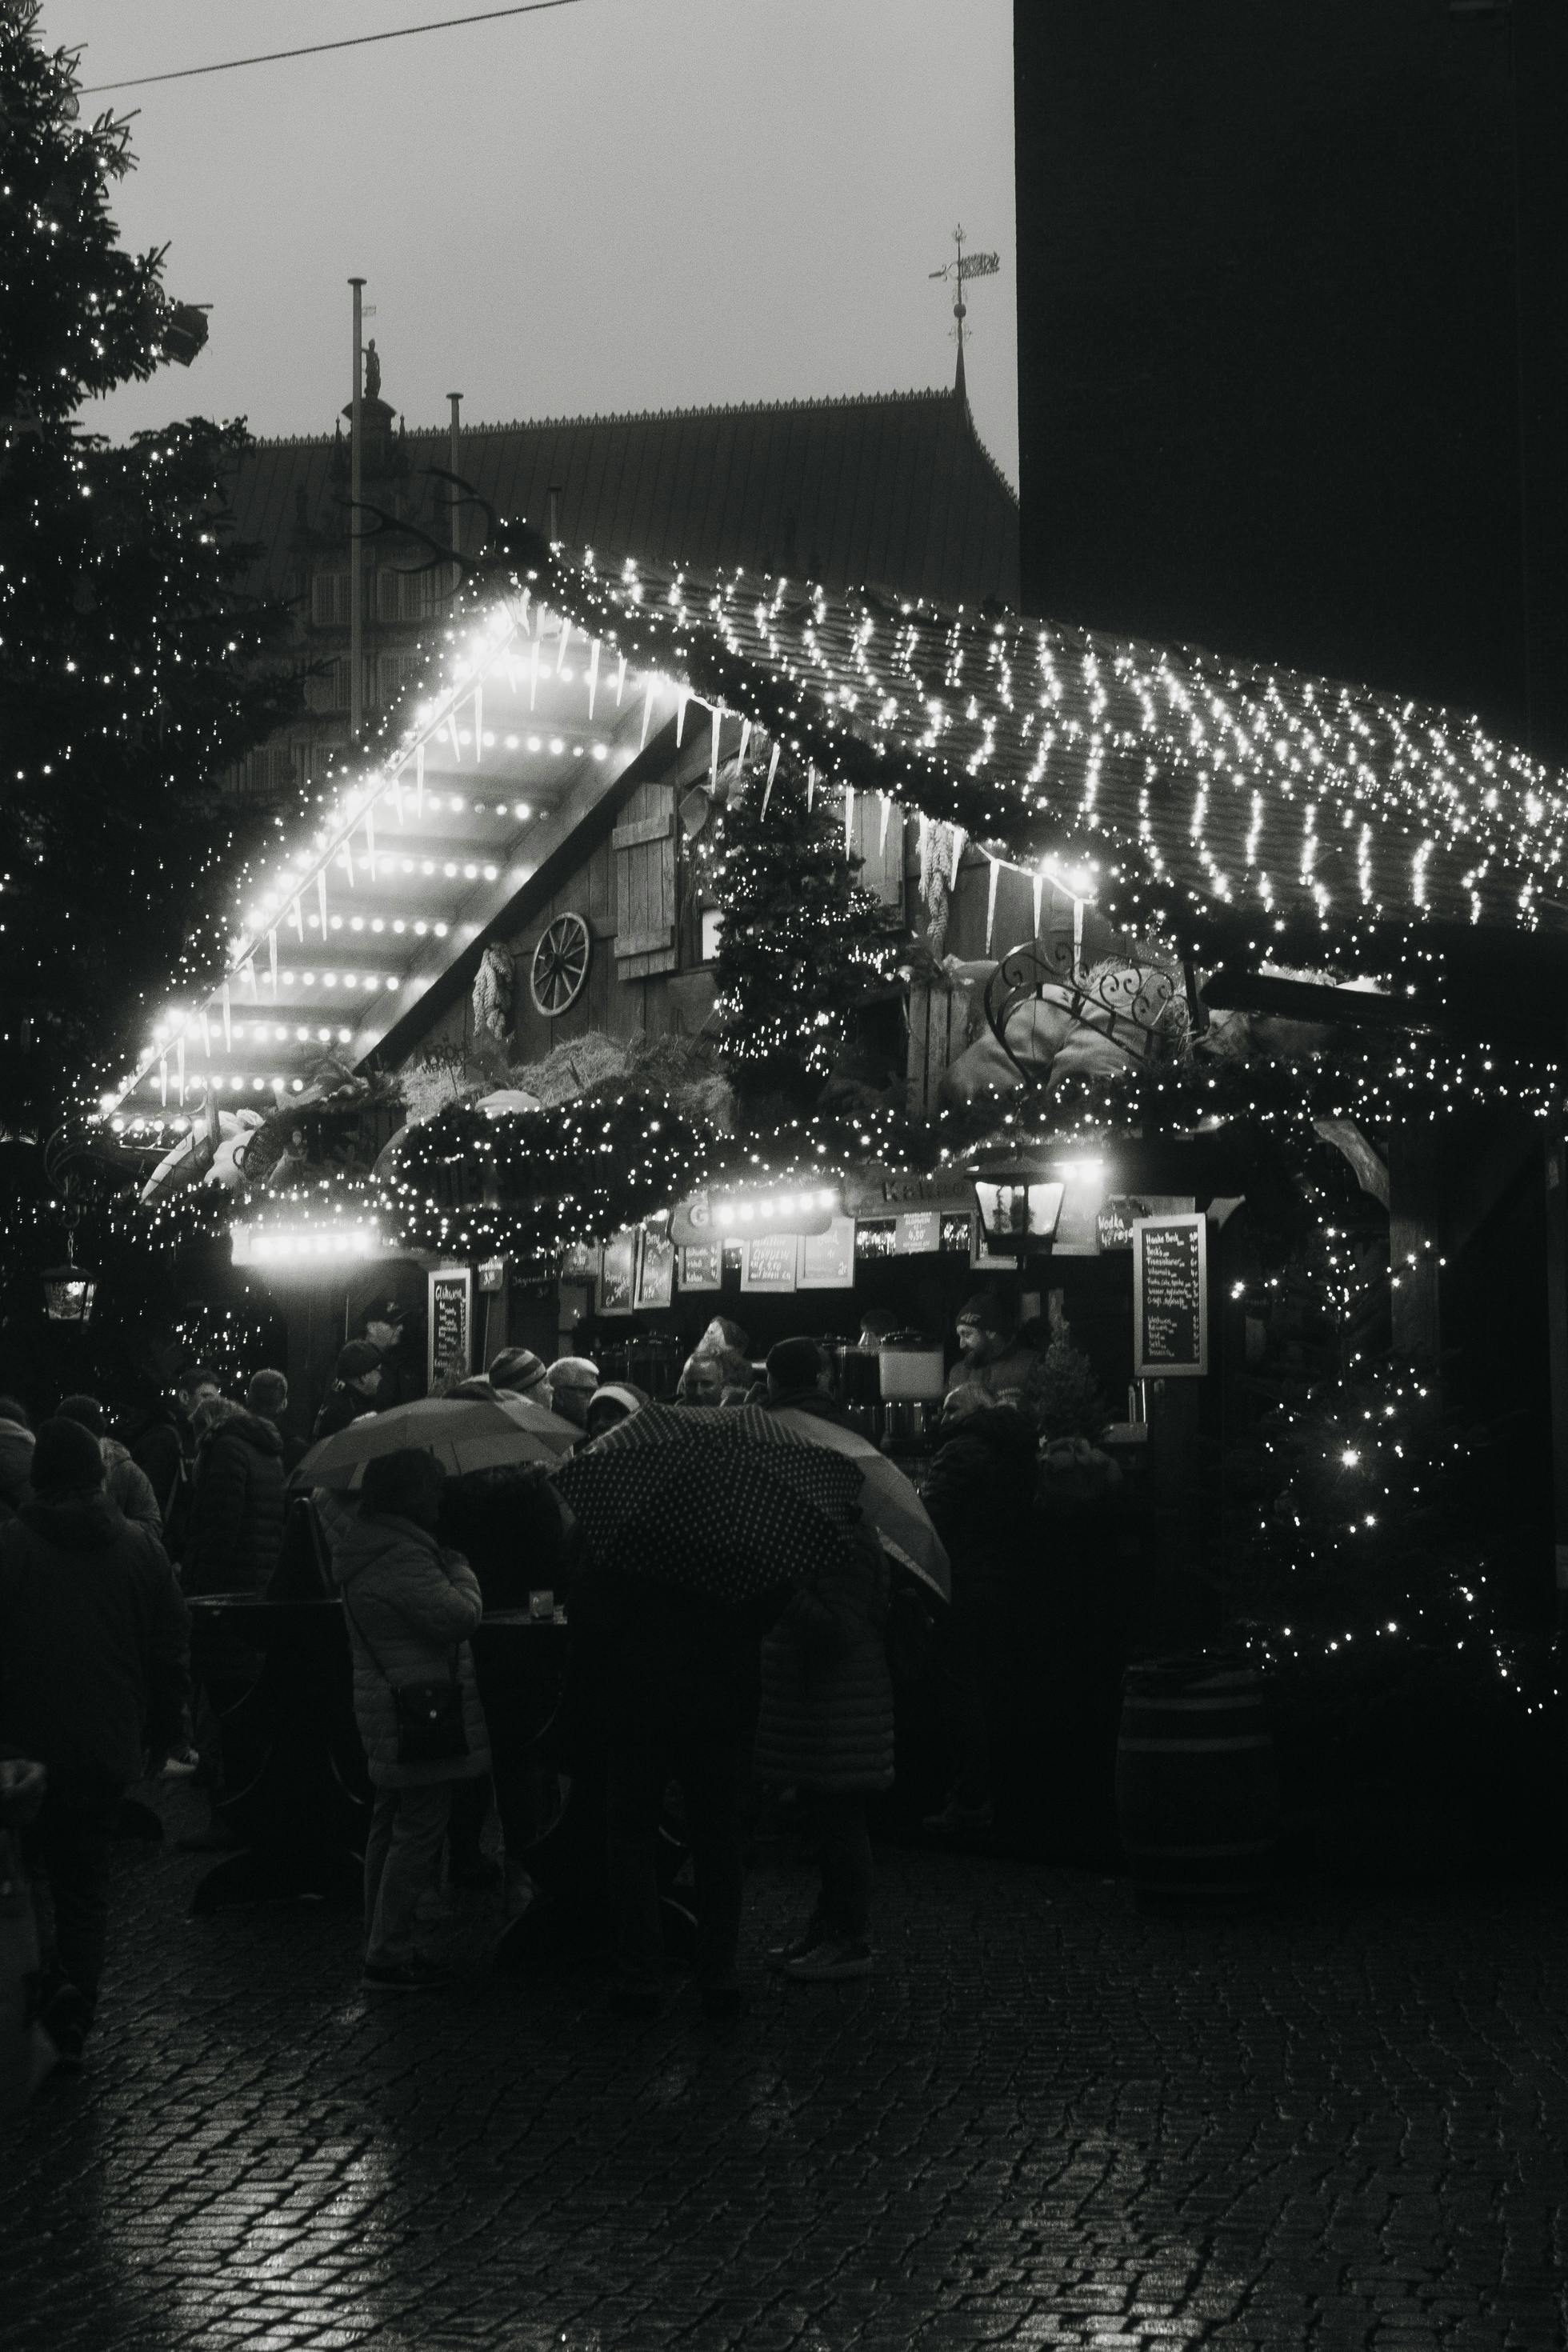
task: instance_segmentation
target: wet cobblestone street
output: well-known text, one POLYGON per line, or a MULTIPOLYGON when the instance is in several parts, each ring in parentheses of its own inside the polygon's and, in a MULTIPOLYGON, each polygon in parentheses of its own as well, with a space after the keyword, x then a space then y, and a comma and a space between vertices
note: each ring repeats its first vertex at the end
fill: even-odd
MULTIPOLYGON (((608 2015, 601 1979, 501 1979, 485 1966, 492 1899, 468 1895, 447 1934, 463 1973, 448 1997, 376 2004, 358 1992, 356 1922, 321 1906, 185 1916, 204 1857, 130 1843, 117 1849, 113 1959, 88 2070, 45 2085, 5 2161, 14 2177, 0 2211, 1 2338, 11 2352, 170 2352, 173 2347, 496 2347, 584 2352, 682 2346, 691 2352, 887 2352, 990 2344, 1377 2352, 1551 2352, 1563 2345, 1563 2150, 1568 2142, 1568 2040, 1561 1995, 1568 1898, 1558 1885, 1371 1893, 1295 1884, 1267 1916, 1186 1925, 1142 1916, 1126 1881, 973 1855, 880 1853, 879 1975, 839 1988, 775 1984, 761 1957, 804 1907, 810 1873, 785 1849, 764 1848, 751 1876, 744 1958, 751 2005, 739 2027, 706 2025, 684 1980, 651 2026, 608 2015)), ((195 1799, 178 1790, 158 1796, 172 1833, 195 1823, 195 1799)))

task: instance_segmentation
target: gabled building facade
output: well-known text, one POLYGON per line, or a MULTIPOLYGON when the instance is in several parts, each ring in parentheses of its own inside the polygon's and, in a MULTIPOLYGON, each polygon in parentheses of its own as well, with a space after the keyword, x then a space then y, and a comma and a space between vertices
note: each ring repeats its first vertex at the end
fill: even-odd
MULTIPOLYGON (((812 580, 834 591, 864 585, 971 606, 1016 607, 1018 593, 1017 499, 980 441, 963 390, 458 426, 412 432, 380 393, 379 362, 362 409, 363 505, 363 709, 372 722, 395 708, 419 667, 422 637, 448 608, 463 562, 481 555, 496 516, 525 520, 572 546, 594 548, 603 561, 634 555, 705 572, 737 567, 812 580)), ((259 441, 240 466, 232 494, 237 536, 261 550, 247 585, 295 606, 300 657, 308 669, 306 714, 254 754, 233 781, 247 795, 265 801, 326 773, 350 747, 352 442, 342 422, 333 435, 259 441)))

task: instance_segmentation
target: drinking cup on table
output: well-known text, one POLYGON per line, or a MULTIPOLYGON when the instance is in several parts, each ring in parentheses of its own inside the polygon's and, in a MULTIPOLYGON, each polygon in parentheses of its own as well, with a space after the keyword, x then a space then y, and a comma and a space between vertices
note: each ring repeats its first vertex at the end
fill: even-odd
POLYGON ((534 1620, 547 1621, 552 1619, 554 1612, 554 1595, 552 1590, 538 1590, 530 1592, 530 1613, 534 1620))

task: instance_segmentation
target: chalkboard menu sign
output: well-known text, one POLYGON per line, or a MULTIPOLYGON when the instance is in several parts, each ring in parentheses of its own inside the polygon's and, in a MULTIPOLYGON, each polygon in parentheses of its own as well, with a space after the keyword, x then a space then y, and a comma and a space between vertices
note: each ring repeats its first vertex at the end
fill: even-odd
POLYGON ((1134 1291, 1134 1374, 1139 1380, 1204 1375, 1208 1370, 1208 1326, 1206 1276, 1206 1221, 1202 1214, 1139 1218, 1132 1223, 1134 1291))
POLYGON ((634 1311, 634 1290, 637 1236, 635 1229, 626 1229, 603 1246, 596 1310, 601 1316, 629 1315, 634 1311))
POLYGON ((716 1291, 721 1287, 722 1244, 719 1239, 704 1243, 684 1244, 680 1250, 679 1283, 682 1291, 716 1291))
POLYGON ((854 1278, 856 1224, 852 1217, 835 1217, 826 1234, 799 1236, 795 1286, 800 1289, 853 1289, 854 1278))
POLYGON ((672 1304, 677 1246, 663 1234, 644 1229, 640 1238, 637 1260, 635 1304, 638 1311, 667 1308, 672 1304))
POLYGON ((742 1292, 763 1291, 794 1293, 796 1287, 797 1236, 794 1232, 761 1234, 747 1238, 742 1275, 742 1292))
POLYGON ((432 1270, 428 1276, 428 1384, 433 1387, 438 1375, 454 1369, 464 1375, 472 1371, 471 1332, 472 1269, 466 1265, 432 1270))

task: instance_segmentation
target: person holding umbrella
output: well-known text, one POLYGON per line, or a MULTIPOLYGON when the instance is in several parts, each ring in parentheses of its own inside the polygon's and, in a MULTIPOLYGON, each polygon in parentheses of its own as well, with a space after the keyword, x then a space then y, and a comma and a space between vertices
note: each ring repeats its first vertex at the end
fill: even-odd
POLYGON ((683 1790, 696 1876, 696 1968, 705 2015, 719 2020, 739 2014, 738 1950, 742 1901, 742 1823, 760 1694, 759 1641, 803 1575, 827 1574, 858 1516, 860 1473, 846 1457, 806 1444, 764 1412, 644 1405, 555 1473, 558 1487, 578 1517, 592 1556, 575 1580, 572 1608, 574 1685, 592 1694, 606 1748, 608 1870, 617 1971, 611 2004, 624 2014, 650 2018, 659 2010, 662 1939, 656 1853, 665 1789, 673 1777, 683 1790))

